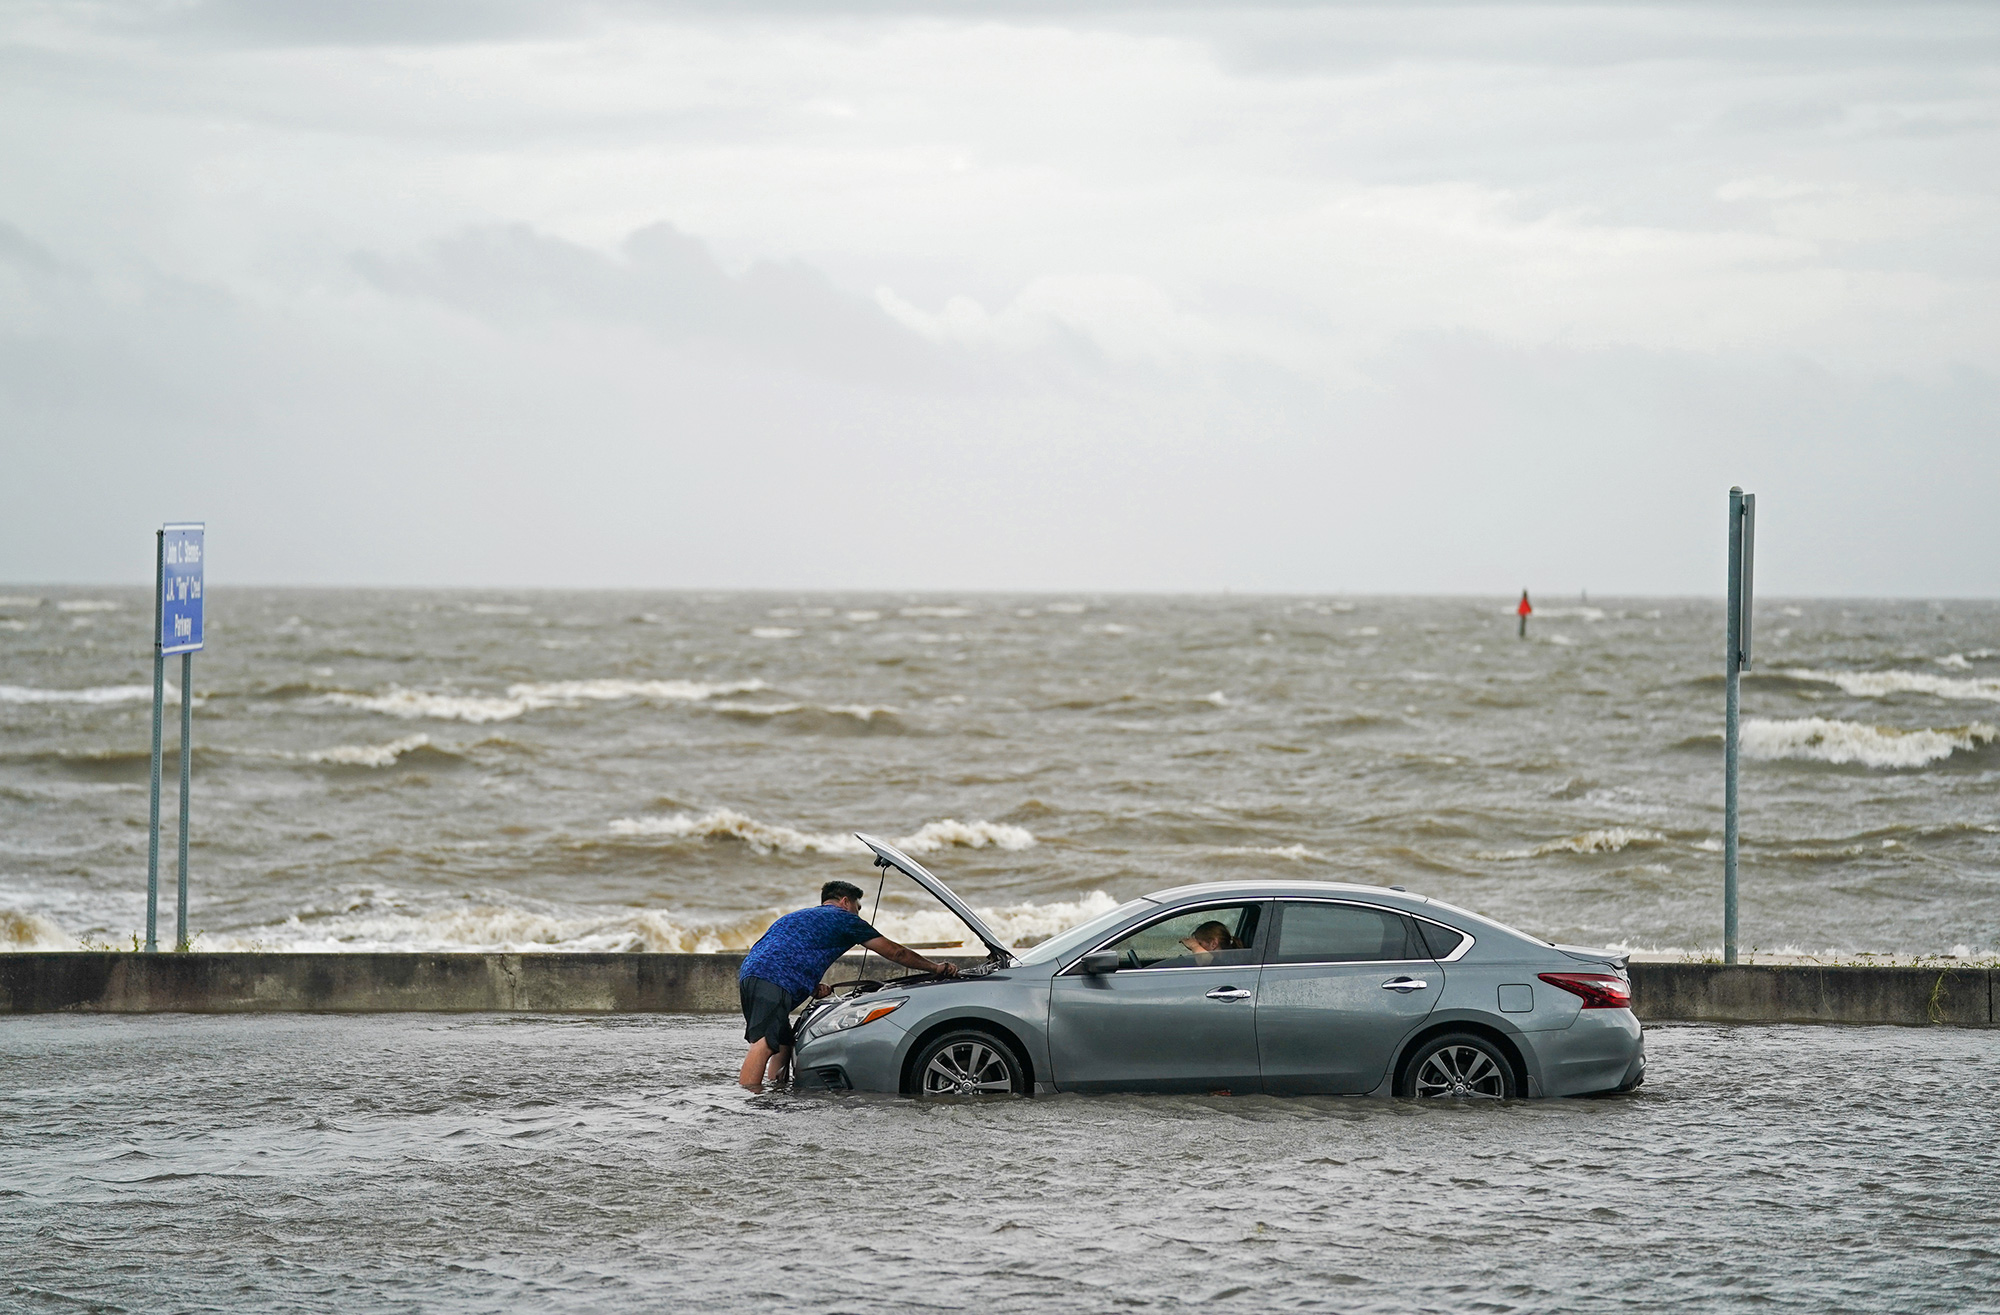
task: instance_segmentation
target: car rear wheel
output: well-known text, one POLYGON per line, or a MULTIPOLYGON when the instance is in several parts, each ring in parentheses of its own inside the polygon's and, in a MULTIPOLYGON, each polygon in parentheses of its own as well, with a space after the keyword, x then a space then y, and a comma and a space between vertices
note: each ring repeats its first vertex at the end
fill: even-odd
POLYGON ((928 1043, 918 1057, 914 1070, 914 1095, 929 1099, 1022 1094, 1026 1086, 1022 1065, 1007 1044, 989 1033, 969 1030, 946 1034, 928 1043))
POLYGON ((1406 1065, 1397 1095, 1420 1098, 1507 1099, 1518 1095, 1512 1064, 1493 1042, 1470 1033, 1440 1035, 1421 1046, 1406 1065))

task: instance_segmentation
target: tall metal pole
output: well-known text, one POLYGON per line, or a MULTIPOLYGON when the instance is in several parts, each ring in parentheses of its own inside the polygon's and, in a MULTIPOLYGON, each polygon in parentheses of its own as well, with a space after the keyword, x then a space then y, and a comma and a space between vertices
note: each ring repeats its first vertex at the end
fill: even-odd
POLYGON ((1725 686, 1725 809, 1723 851, 1724 875, 1724 962, 1731 965, 1738 961, 1739 724, 1739 694, 1742 651, 1740 630, 1743 588, 1743 491, 1732 486, 1729 496, 1728 580, 1725 686))
POLYGON ((157 952, 157 923, 163 704, 165 659, 161 639, 164 580, 164 531, 156 531, 156 571, 153 637, 155 650, 152 727, 150 807, 147 891, 146 953, 157 952))
POLYGON ((191 671, 192 652, 182 652, 180 703, 180 777, 177 916, 175 945, 177 951, 187 951, 189 947, 188 920, 188 859, 190 820, 191 720, 192 694, 191 671))

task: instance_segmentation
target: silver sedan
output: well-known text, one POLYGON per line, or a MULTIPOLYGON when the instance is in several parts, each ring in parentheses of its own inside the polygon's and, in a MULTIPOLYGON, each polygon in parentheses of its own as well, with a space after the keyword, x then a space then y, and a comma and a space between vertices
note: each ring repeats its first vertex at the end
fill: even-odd
POLYGON ((1611 952, 1554 945, 1451 905, 1389 888, 1321 882, 1220 882, 1160 890, 1025 950, 1010 950, 935 876, 893 847, 864 835, 880 867, 901 870, 941 900, 984 943, 989 957, 956 978, 916 977, 856 984, 809 1008, 800 1021, 796 1073, 799 1086, 876 1091, 928 1098, 1080 1091, 1394 1095, 1410 1097, 1498 1098, 1583 1095, 1632 1089, 1644 1080, 1644 1053, 1624 958, 1611 952))

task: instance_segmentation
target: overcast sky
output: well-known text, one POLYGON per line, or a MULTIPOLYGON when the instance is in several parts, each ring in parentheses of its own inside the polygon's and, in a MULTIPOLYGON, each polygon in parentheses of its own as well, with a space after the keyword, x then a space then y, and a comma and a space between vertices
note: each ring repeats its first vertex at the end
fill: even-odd
POLYGON ((2000 5, 990 5, 104 2, 0 6, 0 581, 146 581, 161 519, 206 518, 215 580, 226 582, 818 588, 1719 593, 1727 487, 1758 492, 1760 593, 2000 595, 2000 5))

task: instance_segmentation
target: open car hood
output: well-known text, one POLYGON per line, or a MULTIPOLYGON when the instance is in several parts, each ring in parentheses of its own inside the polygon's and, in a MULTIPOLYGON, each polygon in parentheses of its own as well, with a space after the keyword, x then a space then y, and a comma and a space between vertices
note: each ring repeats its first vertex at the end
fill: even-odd
POLYGON ((902 872, 927 890, 965 924, 985 946, 992 957, 1004 963, 1011 961, 1012 956, 996 936, 953 891, 921 865, 888 843, 857 831, 856 837, 876 855, 876 865, 892 867, 902 872))

